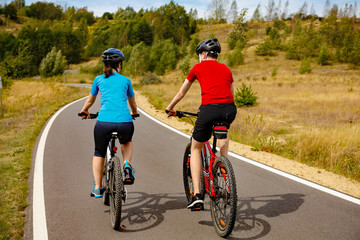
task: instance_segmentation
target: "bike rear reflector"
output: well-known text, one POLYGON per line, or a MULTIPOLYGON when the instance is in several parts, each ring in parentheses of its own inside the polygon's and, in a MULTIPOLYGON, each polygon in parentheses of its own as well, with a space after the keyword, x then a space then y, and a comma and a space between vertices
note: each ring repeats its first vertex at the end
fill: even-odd
POLYGON ((117 151, 117 147, 113 147, 113 151, 116 152, 117 151))

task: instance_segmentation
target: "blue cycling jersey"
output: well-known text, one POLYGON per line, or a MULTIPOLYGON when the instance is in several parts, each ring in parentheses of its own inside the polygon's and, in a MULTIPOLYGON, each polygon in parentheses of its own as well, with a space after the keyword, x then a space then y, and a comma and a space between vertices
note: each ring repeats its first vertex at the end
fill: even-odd
POLYGON ((93 95, 97 95, 100 91, 101 97, 101 105, 98 117, 98 121, 119 123, 120 122, 133 122, 132 117, 129 109, 127 105, 127 97, 133 97, 134 93, 130 79, 118 73, 115 72, 106 79, 104 74, 97 76, 94 81, 92 85, 91 92, 89 92, 93 95))

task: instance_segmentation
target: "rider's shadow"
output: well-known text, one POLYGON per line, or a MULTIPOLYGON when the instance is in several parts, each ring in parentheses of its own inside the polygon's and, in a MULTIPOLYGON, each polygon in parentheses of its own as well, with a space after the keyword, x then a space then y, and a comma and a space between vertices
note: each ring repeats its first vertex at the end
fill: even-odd
MULTIPOLYGON (((289 194, 264 196, 243 198, 238 199, 237 216, 234 228, 228 239, 258 239, 267 235, 271 230, 271 225, 264 218, 280 217, 280 215, 287 214, 297 211, 304 202, 303 198, 305 195, 301 194, 291 193, 289 194)), ((199 223, 207 225, 213 226, 212 221, 202 221, 199 223)))
POLYGON ((120 231, 131 232, 135 232, 142 231, 153 228, 157 226, 163 222, 164 218, 164 213, 168 210, 184 209, 184 195, 183 193, 175 194, 149 194, 142 192, 134 192, 127 195, 129 196, 122 208, 122 216, 120 226, 120 231))

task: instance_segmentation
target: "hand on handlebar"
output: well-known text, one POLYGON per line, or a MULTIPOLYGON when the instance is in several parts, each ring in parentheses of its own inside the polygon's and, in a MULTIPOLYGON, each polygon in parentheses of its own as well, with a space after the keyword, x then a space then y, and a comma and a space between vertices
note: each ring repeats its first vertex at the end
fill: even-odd
POLYGON ((133 114, 131 115, 133 120, 134 120, 139 117, 140 117, 140 114, 136 113, 137 114, 133 114))
POLYGON ((166 109, 165 111, 168 115, 169 117, 174 116, 178 115, 177 114, 177 111, 173 109, 166 109))

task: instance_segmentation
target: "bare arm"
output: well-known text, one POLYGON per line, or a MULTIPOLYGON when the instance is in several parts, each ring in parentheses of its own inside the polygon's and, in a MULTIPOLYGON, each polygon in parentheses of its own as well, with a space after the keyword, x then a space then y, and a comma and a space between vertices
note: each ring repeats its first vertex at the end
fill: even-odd
POLYGON ((138 114, 136 100, 135 101, 135 96, 131 97, 128 97, 128 101, 131 109, 131 113, 132 115, 134 114, 138 114))
POLYGON ((235 97, 234 92, 234 87, 232 82, 231 84, 231 92, 233 96, 234 97, 235 97))
POLYGON ((96 95, 89 94, 89 95, 84 105, 82 110, 80 111, 86 113, 88 115, 89 115, 89 111, 88 113, 89 108, 93 105, 96 99, 96 95))
POLYGON ((186 79, 185 80, 183 84, 180 89, 171 102, 166 109, 167 110, 171 113, 172 113, 171 115, 175 114, 177 112, 174 109, 175 105, 182 99, 190 88, 192 84, 192 82, 191 82, 186 79))

